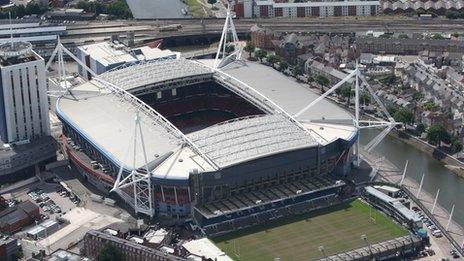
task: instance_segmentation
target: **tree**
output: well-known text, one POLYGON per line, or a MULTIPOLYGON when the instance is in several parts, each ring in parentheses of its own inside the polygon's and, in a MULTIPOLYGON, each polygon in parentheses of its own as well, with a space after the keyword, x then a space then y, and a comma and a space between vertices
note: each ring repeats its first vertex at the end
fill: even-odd
POLYGON ((293 77, 297 78, 298 76, 302 74, 302 71, 300 67, 298 66, 293 66, 292 69, 292 73, 293 77))
POLYGON ((416 127, 415 129, 417 133, 422 134, 426 129, 425 125, 423 123, 419 123, 416 127))
POLYGON ((283 61, 282 60, 279 64, 279 69, 280 71, 284 71, 288 69, 288 65, 289 66, 287 62, 283 61))
POLYGON ((414 118, 413 113, 409 110, 405 108, 400 108, 393 114, 393 117, 397 122, 401 122, 406 124, 410 124, 414 122, 414 118))
POLYGON ((418 101, 424 98, 424 94, 422 92, 416 91, 413 95, 413 99, 417 101, 418 101))
POLYGON ((256 51, 255 50, 255 54, 256 58, 258 58, 262 63, 263 57, 264 59, 267 55, 267 52, 264 50, 260 49, 256 51))
POLYGON ((408 39, 409 38, 407 34, 403 33, 402 33, 397 37, 400 39, 408 39))
POLYGON ((120 250, 120 249, 109 243, 107 243, 101 250, 98 255, 97 258, 98 261, 121 261, 122 259, 122 254, 120 250))
POLYGON ((216 3, 218 1, 216 0, 208 0, 207 2, 212 5, 216 3))
POLYGON ((322 75, 318 74, 320 75, 317 75, 315 79, 316 83, 320 85, 321 87, 321 91, 322 93, 324 89, 323 89, 324 87, 329 85, 330 83, 330 81, 326 76, 322 75))
POLYGON ((112 18, 121 19, 125 19, 132 18, 132 14, 126 2, 120 1, 116 1, 111 3, 107 6, 107 12, 112 18))
POLYGON ((450 135, 446 130, 442 124, 435 124, 431 126, 430 126, 427 131, 427 138, 429 143, 433 145, 439 145, 441 141, 442 142, 449 143, 450 141, 450 135))
POLYGON ((279 62, 280 62, 279 56, 278 58, 276 55, 271 55, 273 54, 269 55, 268 55, 266 59, 267 59, 267 61, 273 65, 279 62))
POLYGON ((454 135, 452 135, 451 138, 451 150, 455 153, 462 151, 463 147, 462 143, 458 140, 460 139, 454 135))
POLYGON ((360 103, 363 104, 369 104, 371 100, 369 93, 364 91, 364 93, 363 91, 360 95, 360 103))
POLYGON ((438 40, 442 40, 446 38, 444 37, 440 34, 434 34, 432 37, 432 39, 438 40))
POLYGON ((247 53, 248 51, 249 57, 251 57, 253 52, 255 51, 255 47, 251 42, 247 42, 247 43, 244 49, 247 53))
POLYGON ((346 85, 340 88, 340 95, 345 98, 347 102, 347 106, 349 106, 350 103, 353 90, 352 91, 351 86, 348 86, 346 85))
POLYGON ((229 54, 231 53, 235 50, 235 46, 231 44, 227 45, 226 44, 225 51, 228 55, 229 54))

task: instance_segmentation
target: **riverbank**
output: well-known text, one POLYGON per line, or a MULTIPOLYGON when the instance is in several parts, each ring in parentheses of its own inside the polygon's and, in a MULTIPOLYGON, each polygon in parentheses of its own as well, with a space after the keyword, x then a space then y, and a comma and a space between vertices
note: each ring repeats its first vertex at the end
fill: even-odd
POLYGON ((464 163, 460 161, 456 158, 446 153, 424 141, 420 140, 420 139, 405 132, 397 129, 393 129, 388 135, 403 142, 432 157, 440 162, 446 167, 459 177, 464 178, 464 163))

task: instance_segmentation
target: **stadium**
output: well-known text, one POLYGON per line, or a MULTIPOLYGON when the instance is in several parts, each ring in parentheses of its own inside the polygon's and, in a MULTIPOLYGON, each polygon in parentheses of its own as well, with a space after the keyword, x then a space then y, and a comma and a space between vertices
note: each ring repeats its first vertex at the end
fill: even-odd
POLYGON ((320 96, 303 85, 273 69, 258 63, 233 62, 220 69, 212 69, 212 60, 197 60, 176 59, 126 65, 98 76, 89 81, 76 85, 56 101, 56 113, 63 124, 63 145, 71 163, 90 182, 106 193, 114 191, 138 213, 154 216, 166 216, 181 219, 193 219, 208 234, 217 235, 272 219, 327 206, 340 201, 350 193, 349 187, 341 178, 350 170, 353 160, 353 145, 358 138, 352 115, 328 100, 322 100, 296 118, 292 116, 320 96))

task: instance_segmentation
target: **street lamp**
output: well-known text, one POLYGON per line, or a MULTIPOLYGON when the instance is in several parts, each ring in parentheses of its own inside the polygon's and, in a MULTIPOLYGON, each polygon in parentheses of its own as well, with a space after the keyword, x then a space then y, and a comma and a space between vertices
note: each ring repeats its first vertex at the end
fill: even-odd
POLYGON ((319 245, 318 250, 323 254, 324 258, 327 258, 327 255, 326 255, 324 246, 320 246, 319 245))
POLYGON ((373 253, 372 252, 371 247, 368 241, 367 235, 363 234, 362 233, 361 238, 366 244, 369 250, 371 257, 373 253))

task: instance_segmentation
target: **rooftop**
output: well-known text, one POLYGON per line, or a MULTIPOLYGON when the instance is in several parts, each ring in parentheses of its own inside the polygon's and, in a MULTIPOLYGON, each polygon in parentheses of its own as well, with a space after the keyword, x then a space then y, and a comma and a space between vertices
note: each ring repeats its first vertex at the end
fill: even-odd
POLYGON ((282 115, 277 114, 275 115, 258 115, 242 118, 235 119, 212 126, 188 135, 197 146, 218 165, 223 167, 269 155, 307 147, 317 146, 318 144, 309 133, 303 130, 282 115))
POLYGON ((117 64, 121 64, 129 62, 136 62, 137 60, 135 57, 128 53, 125 49, 126 48, 123 44, 110 42, 102 42, 100 43, 92 44, 79 47, 85 54, 90 55, 94 59, 99 61, 103 66, 107 66, 117 64))

